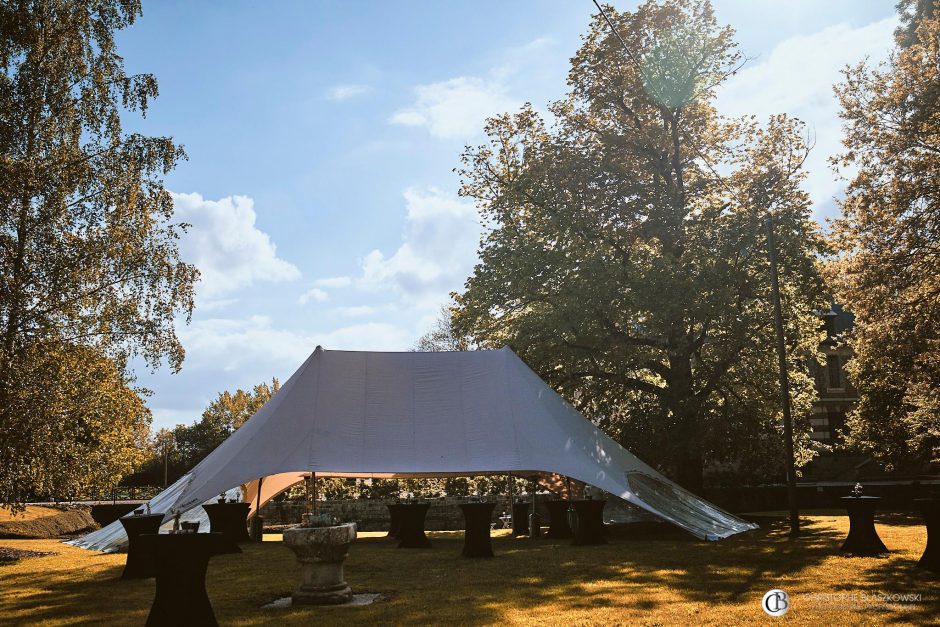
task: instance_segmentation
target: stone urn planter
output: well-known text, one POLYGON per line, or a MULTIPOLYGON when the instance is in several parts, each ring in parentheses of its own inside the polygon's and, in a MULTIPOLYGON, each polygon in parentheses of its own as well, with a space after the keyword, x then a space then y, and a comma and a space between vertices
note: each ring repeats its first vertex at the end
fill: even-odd
POLYGON ((352 600, 352 592, 345 580, 343 565, 351 543, 355 540, 357 533, 355 522, 336 526, 314 527, 299 527, 285 530, 283 534, 283 543, 295 553, 302 568, 302 582, 291 596, 293 605, 330 605, 346 603, 352 600))

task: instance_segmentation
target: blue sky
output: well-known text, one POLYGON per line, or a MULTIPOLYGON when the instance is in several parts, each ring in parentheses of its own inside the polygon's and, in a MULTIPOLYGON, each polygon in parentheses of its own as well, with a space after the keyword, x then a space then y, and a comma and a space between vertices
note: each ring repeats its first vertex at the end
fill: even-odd
MULTIPOLYGON (((405 350, 430 326, 449 292, 460 289, 473 267, 480 230, 473 206, 456 196, 458 181, 453 172, 463 145, 481 142, 484 117, 530 102, 541 109, 565 93, 569 58, 576 52, 595 5, 589 0, 494 1, 195 2, 144 0, 144 16, 117 38, 128 71, 155 73, 161 90, 145 120, 128 116, 127 130, 173 136, 190 155, 167 179, 179 217, 194 226, 181 245, 184 256, 203 270, 192 324, 178 326, 188 356, 180 373, 138 367, 139 384, 153 390, 154 428, 192 422, 220 391, 248 387, 275 376, 285 380, 317 344, 334 349, 405 350)), ((839 122, 831 88, 844 64, 885 57, 895 24, 892 2, 856 0, 716 1, 718 19, 735 27, 742 51, 752 60, 719 94, 719 110, 730 115, 787 112, 806 120, 817 137, 807 184, 820 219, 832 215, 841 186, 825 162, 839 147, 839 122)), ((614 2, 619 9, 632 9, 636 2, 614 2)))

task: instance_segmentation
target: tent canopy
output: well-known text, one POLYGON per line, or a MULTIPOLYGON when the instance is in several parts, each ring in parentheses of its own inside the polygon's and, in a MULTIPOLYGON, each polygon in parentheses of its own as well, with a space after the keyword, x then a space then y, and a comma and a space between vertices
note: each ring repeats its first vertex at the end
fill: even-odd
MULTIPOLYGON (((318 347, 270 401, 199 464, 151 502, 153 511, 178 512, 193 509, 226 489, 255 483, 250 498, 255 499, 258 477, 272 477, 262 484, 262 502, 311 471, 323 476, 408 477, 509 473, 516 474, 557 473, 596 486, 704 539, 720 539, 755 527, 685 491, 620 446, 569 405, 508 348, 463 352, 375 352, 329 351, 318 347)), ((75 544, 90 547, 93 534, 75 544)))

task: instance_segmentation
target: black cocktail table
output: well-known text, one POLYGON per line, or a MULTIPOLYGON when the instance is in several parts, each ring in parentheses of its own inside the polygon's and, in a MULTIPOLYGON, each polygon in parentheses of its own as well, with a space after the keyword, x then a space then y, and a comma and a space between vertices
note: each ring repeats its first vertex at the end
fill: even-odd
POLYGON ((250 503, 215 503, 202 505, 208 516, 210 532, 224 533, 228 538, 236 542, 243 542, 252 540, 247 531, 247 519, 250 508, 250 503))
POLYGON ((917 565, 940 575, 940 530, 940 497, 916 499, 913 501, 919 505, 925 521, 928 536, 924 552, 917 565))
POLYGON ((579 499, 571 501, 577 517, 577 524, 574 530, 574 536, 573 545, 594 545, 607 543, 603 521, 603 512, 606 500, 602 499, 579 499))
POLYGON ((458 505, 463 513, 465 521, 465 539, 462 553, 462 557, 494 557, 490 533, 490 524, 495 503, 467 503, 458 505))
POLYGON ((559 500, 551 500, 544 502, 549 512, 549 529, 546 535, 547 538, 570 538, 574 536, 573 532, 568 521, 568 510, 571 502, 565 499, 559 500))
POLYGON ((130 516, 124 517, 119 519, 126 532, 128 539, 127 555, 126 564, 121 576, 122 579, 130 579, 154 577, 152 545, 140 542, 140 535, 145 534, 157 534, 164 518, 164 514, 148 514, 150 515, 130 516))
POLYGON ((398 503, 386 504, 389 511, 390 523, 389 531, 386 537, 398 538, 400 533, 401 521, 401 504, 398 503))
POLYGON ((528 536, 530 532, 529 527, 529 510, 530 504, 527 502, 517 502, 512 505, 512 536, 528 536))
POLYGON ((874 511, 881 497, 865 496, 848 496, 839 498, 849 513, 850 525, 848 535, 840 550, 845 553, 860 556, 871 556, 889 552, 879 537, 874 525, 874 511))
POLYGON ((409 503, 400 505, 400 524, 398 537, 400 541, 397 548, 430 548, 431 544, 425 533, 424 526, 426 514, 430 506, 430 503, 409 503))
POLYGON ((208 563, 211 556, 227 553, 240 553, 240 547, 223 533, 179 533, 175 534, 143 535, 141 539, 155 548, 156 594, 146 623, 146 627, 154 627, 188 625, 213 626, 217 624, 205 587, 205 579, 208 563))

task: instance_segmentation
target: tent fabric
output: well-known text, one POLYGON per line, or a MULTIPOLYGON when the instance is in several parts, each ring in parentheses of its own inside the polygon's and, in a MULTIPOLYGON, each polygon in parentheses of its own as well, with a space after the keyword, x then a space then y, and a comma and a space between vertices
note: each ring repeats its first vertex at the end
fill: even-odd
MULTIPOLYGON (((249 486, 260 477, 290 473, 278 480, 295 482, 303 473, 317 472, 318 476, 411 477, 459 475, 557 473, 596 486, 704 539, 717 540, 756 527, 688 493, 617 444, 559 396, 509 349, 457 352, 372 352, 324 350, 319 346, 278 392, 250 419, 173 486, 153 499, 153 511, 186 511, 235 486, 249 486)), ((262 481, 262 501, 285 487, 272 480, 269 490, 262 481)))

